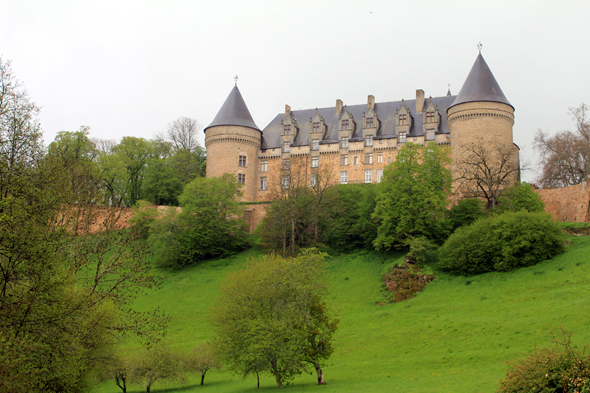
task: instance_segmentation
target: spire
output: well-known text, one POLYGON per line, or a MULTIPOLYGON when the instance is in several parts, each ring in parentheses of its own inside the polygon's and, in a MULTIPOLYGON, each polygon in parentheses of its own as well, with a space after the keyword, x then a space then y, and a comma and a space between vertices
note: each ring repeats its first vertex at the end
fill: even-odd
POLYGON ((506 98, 493 75, 487 64, 480 53, 479 53, 473 66, 468 76, 454 102, 449 108, 459 104, 465 103, 482 101, 503 103, 512 106, 506 98))
POLYGON ((450 84, 448 84, 448 89, 447 96, 451 96, 450 88, 450 84))
POLYGON ((242 96, 237 86, 237 79, 236 84, 232 90, 221 108, 214 119, 205 129, 204 132, 209 128, 217 126, 228 125, 248 127, 260 131, 253 120, 242 96))

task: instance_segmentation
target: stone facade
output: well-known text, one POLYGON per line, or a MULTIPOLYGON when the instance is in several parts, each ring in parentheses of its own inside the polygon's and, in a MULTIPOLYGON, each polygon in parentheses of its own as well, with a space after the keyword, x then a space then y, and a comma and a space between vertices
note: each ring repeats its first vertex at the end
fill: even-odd
POLYGON ((556 189, 547 189, 535 190, 545 203, 545 210, 553 215, 558 221, 577 222, 590 222, 590 188, 584 183, 582 184, 556 189))

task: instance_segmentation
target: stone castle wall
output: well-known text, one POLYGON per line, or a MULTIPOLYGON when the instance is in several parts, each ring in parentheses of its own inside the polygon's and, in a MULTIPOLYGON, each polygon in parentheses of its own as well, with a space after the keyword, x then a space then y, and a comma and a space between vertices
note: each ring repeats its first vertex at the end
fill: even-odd
POLYGON ((585 184, 580 184, 563 188, 553 189, 545 189, 535 190, 545 203, 545 210, 553 215, 558 221, 577 222, 590 222, 590 216, 589 212, 590 202, 590 188, 585 184))

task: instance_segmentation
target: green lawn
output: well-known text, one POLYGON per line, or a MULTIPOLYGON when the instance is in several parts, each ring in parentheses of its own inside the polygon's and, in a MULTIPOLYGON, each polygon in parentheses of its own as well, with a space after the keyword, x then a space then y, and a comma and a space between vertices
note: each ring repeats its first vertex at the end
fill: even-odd
MULTIPOLYGON (((582 344, 590 341, 590 236, 568 237, 571 242, 566 253, 535 266, 508 273, 492 273, 471 277, 453 276, 434 270, 437 277, 424 291, 410 301, 382 306, 376 305, 384 297, 380 277, 387 267, 401 259, 401 254, 359 253, 330 258, 329 275, 331 293, 327 299, 333 314, 342 319, 335 337, 336 351, 325 368, 326 386, 318 387, 314 375, 302 375, 285 388, 290 391, 361 392, 493 392, 506 370, 505 362, 549 343, 549 331, 561 326, 574 332, 573 343, 582 344)), ((137 308, 145 308, 159 305, 173 317, 169 327, 169 340, 178 351, 187 351, 210 337, 207 315, 219 284, 228 273, 244 266, 248 258, 257 255, 257 251, 251 250, 231 258, 208 261, 197 266, 174 272, 165 272, 162 289, 138 300, 137 308)), ((273 377, 266 375, 261 378, 261 389, 256 389, 256 377, 243 378, 226 372, 211 371, 207 376, 205 385, 201 387, 197 376, 191 376, 188 385, 176 387, 157 382, 152 388, 152 392, 254 392, 276 388, 273 377)), ((122 392, 112 381, 96 388, 98 392, 122 392)), ((143 391, 138 385, 130 391, 143 391)))

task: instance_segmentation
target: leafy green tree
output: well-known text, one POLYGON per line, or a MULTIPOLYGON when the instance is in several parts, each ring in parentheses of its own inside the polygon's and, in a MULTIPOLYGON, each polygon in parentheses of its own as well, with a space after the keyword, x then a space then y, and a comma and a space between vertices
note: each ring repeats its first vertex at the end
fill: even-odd
POLYGON ((143 182, 145 177, 146 164, 154 157, 153 144, 142 138, 125 136, 118 145, 113 148, 113 153, 118 155, 124 164, 127 172, 126 183, 126 191, 124 200, 125 206, 133 206, 141 199, 143 182))
POLYGON ((485 216, 484 209, 485 202, 475 198, 466 198, 459 201, 459 203, 451 207, 447 212, 446 216, 449 221, 453 231, 460 227, 468 225, 485 216))
POLYGON ((152 159, 148 164, 145 175, 145 180, 143 186, 143 196, 150 202, 160 205, 178 206, 178 196, 182 193, 183 187, 183 183, 176 175, 169 162, 170 158, 167 159, 152 159))
POLYGON ((524 210, 530 212, 543 212, 545 205, 543 201, 537 193, 533 189, 529 183, 520 183, 505 190, 499 200, 499 204, 496 210, 500 213, 508 211, 516 212, 517 211, 524 210))
POLYGON ((146 392, 151 392, 152 385, 157 381, 165 380, 186 382, 186 378, 183 372, 184 368, 181 357, 173 352, 168 344, 160 343, 157 345, 145 348, 133 359, 131 369, 131 380, 135 383, 141 384, 146 387, 146 392))
POLYGON ((251 261, 245 270, 236 272, 226 279, 221 287, 221 294, 215 301, 211 311, 211 321, 216 335, 215 344, 220 352, 226 365, 235 372, 245 375, 252 373, 269 372, 274 376, 278 386, 282 387, 284 382, 307 369, 309 364, 313 364, 318 373, 318 382, 323 384, 322 361, 327 360, 333 351, 332 336, 337 327, 338 320, 331 318, 322 299, 326 289, 324 283, 325 255, 309 248, 296 258, 286 259, 276 255, 267 255, 251 261))
POLYGON ((423 236, 431 240, 440 241, 448 235, 448 229, 444 219, 447 201, 447 194, 450 190, 451 184, 451 174, 447 166, 449 162, 447 151, 433 143, 424 146, 408 143, 399 150, 396 161, 385 169, 383 180, 379 186, 377 197, 377 203, 372 217, 379 222, 376 239, 372 243, 378 249, 392 249, 405 247, 407 241, 411 238, 423 236))
POLYGON ((212 369, 221 369, 221 363, 216 352, 214 347, 208 342, 206 342, 196 347, 189 358, 188 365, 188 369, 192 371, 195 370, 201 374, 201 385, 204 385, 205 376, 208 371, 212 369))

